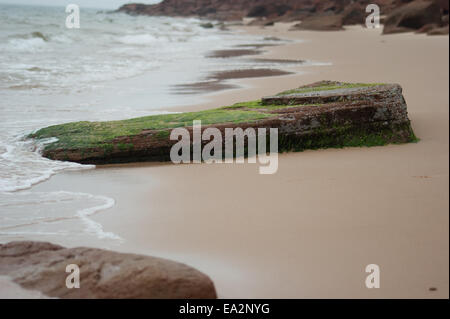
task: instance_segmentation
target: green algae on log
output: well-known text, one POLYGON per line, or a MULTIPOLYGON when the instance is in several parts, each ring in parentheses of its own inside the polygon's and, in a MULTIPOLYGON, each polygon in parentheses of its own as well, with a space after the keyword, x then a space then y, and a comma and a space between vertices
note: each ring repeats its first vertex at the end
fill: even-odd
POLYGON ((290 151, 300 151, 308 149, 353 147, 357 146, 378 146, 394 143, 405 143, 417 141, 410 124, 401 86, 397 84, 369 84, 322 81, 255 101, 247 102, 205 111, 142 117, 128 120, 103 122, 80 122, 51 126, 37 131, 29 136, 36 139, 57 138, 55 142, 46 145, 42 155, 50 159, 71 161, 87 164, 100 164, 145 161, 170 161, 170 149, 178 141, 169 139, 171 129, 184 126, 192 135, 193 120, 202 120, 202 131, 210 127, 218 128, 224 137, 225 128, 278 128, 278 144, 279 152, 290 151))

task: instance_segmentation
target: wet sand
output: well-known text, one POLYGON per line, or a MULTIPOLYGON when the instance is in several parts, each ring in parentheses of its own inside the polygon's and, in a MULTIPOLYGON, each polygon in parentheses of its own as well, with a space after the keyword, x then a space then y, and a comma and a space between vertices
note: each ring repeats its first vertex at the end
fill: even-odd
POLYGON ((306 62, 307 61, 302 60, 298 60, 280 59, 253 59, 254 62, 266 63, 285 64, 302 64, 306 62))
MULTIPOLYGON (((208 53, 207 58, 224 58, 239 57, 249 55, 253 55, 262 54, 263 52, 259 50, 251 49, 230 49, 226 50, 220 50, 212 51, 209 55, 208 53)), ((250 46, 253 47, 253 45, 250 46)))
MULTIPOLYGON (((367 30, 355 27, 343 32, 287 32, 289 25, 282 24, 271 28, 245 27, 245 32, 281 38, 302 39, 306 41, 268 48, 261 57, 269 59, 302 59, 333 63, 327 66, 300 66, 292 68, 299 73, 275 78, 240 79, 232 82, 244 87, 208 95, 205 104, 181 107, 177 110, 200 110, 250 100, 323 79, 359 82, 396 82, 403 86, 412 125, 421 141, 417 144, 393 145, 382 147, 320 150, 279 155, 279 171, 274 175, 259 175, 256 164, 234 165, 127 165, 103 167, 88 171, 62 173, 35 187, 32 191, 55 190, 80 191, 112 197, 116 200, 116 206, 93 216, 106 230, 124 238, 124 243, 111 242, 107 246, 119 251, 140 253, 164 257, 187 263, 208 274, 215 283, 220 297, 231 298, 448 298, 449 243, 448 238, 449 181, 448 160, 449 155, 448 37, 407 34, 380 36, 380 30, 367 30), (368 290, 365 286, 365 267, 369 264, 379 264, 381 271, 381 288, 368 290)), ((102 247, 105 242, 93 242, 92 246, 102 247)))
POLYGON ((270 77, 287 75, 293 73, 276 69, 258 68, 260 69, 243 69, 227 71, 215 72, 211 74, 207 77, 207 81, 184 84, 174 86, 173 89, 174 93, 183 94, 193 94, 197 93, 218 91, 240 87, 238 86, 226 81, 230 80, 263 77, 270 77))
POLYGON ((213 73, 210 77, 210 79, 221 80, 240 79, 249 78, 266 77, 286 75, 292 73, 284 71, 273 69, 243 69, 241 70, 224 71, 213 73))
MULTIPOLYGON (((176 85, 171 88, 172 94, 191 94, 208 93, 232 89, 241 88, 237 84, 231 84, 229 80, 270 77, 287 75, 292 73, 284 70, 264 67, 259 68, 243 69, 239 69, 227 71, 213 72, 202 81, 176 85)), ((206 59, 217 58, 238 58, 244 56, 255 56, 267 52, 262 50, 232 49, 226 50, 215 50, 206 55, 206 59)), ((253 58, 246 59, 253 63, 257 63, 262 65, 267 64, 277 64, 281 66, 292 65, 300 65, 305 63, 305 60, 293 59, 253 58)), ((243 44, 235 47, 265 48, 264 47, 278 46, 281 44, 269 43, 264 44, 243 44)))

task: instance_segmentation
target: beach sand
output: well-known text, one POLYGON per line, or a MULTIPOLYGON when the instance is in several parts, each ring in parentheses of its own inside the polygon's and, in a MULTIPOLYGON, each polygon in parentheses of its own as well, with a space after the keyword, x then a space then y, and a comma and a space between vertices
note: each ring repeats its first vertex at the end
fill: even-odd
POLYGON ((110 247, 116 250, 166 257, 188 264, 208 274, 214 280, 220 298, 446 298, 449 294, 449 165, 449 104, 448 37, 405 34, 381 36, 381 31, 352 27, 342 32, 287 31, 289 25, 279 24, 272 28, 242 27, 238 31, 283 38, 300 39, 304 42, 265 48, 267 52, 257 57, 271 59, 302 59, 332 63, 324 66, 300 66, 293 68, 300 73, 278 77, 242 79, 231 82, 245 87, 208 95, 206 103, 178 108, 182 110, 199 110, 257 98, 320 80, 334 80, 356 82, 394 82, 402 85, 413 127, 417 136, 421 139, 419 143, 368 148, 331 149, 279 155, 279 171, 273 175, 259 175, 256 164, 232 165, 163 165, 147 164, 100 167, 94 170, 62 173, 35 187, 33 191, 80 191, 112 197, 116 200, 116 206, 93 216, 106 230, 123 238, 125 242, 110 247), (367 264, 379 264, 381 273, 381 289, 366 289, 367 264))

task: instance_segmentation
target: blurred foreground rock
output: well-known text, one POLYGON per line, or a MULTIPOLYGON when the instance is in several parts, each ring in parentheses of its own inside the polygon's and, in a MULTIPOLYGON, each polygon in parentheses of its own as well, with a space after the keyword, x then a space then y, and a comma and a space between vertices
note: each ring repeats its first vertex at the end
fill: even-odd
MULTIPOLYGON (((213 282, 204 274, 186 265, 160 258, 130 254, 125 254, 93 248, 66 248, 49 243, 23 241, 25 242, 12 242, 4 245, 0 244, 0 275, 8 277, 23 288, 38 292, 50 297, 67 298, 131 298, 142 299, 147 298, 170 299, 174 298, 191 299, 216 298, 216 294, 213 282), (71 273, 66 273, 66 266, 70 264, 77 264, 80 269, 80 288, 67 289, 66 284, 66 278, 71 273)), ((5 298, 5 291, 1 291, 1 295, 5 298)))

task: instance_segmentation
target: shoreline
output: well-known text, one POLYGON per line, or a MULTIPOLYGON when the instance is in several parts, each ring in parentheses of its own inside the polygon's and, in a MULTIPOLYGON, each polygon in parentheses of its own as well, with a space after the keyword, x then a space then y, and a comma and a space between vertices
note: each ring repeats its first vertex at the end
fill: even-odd
POLYGON ((116 206, 93 216, 105 229, 121 236, 126 241, 122 244, 95 242, 93 246, 113 245, 115 250, 165 257, 188 264, 209 275, 216 285, 219 297, 230 298, 448 298, 448 101, 448 55, 447 37, 430 37, 414 34, 382 36, 376 31, 353 27, 338 34, 333 32, 287 31, 288 24, 281 24, 269 29, 254 27, 238 28, 244 32, 282 37, 302 38, 303 42, 265 48, 266 52, 257 57, 273 59, 308 59, 333 64, 321 66, 300 66, 293 68, 300 73, 279 77, 232 80, 244 87, 200 96, 206 103, 178 107, 170 110, 201 110, 246 100, 251 100, 319 80, 334 80, 354 82, 399 82, 403 87, 413 128, 421 140, 418 144, 394 145, 364 149, 322 150, 299 153, 280 154, 280 171, 274 176, 261 178, 253 165, 189 165, 131 164, 99 167, 95 170, 61 173, 34 187, 31 191, 65 190, 86 191, 116 199, 116 206), (372 291, 364 287, 364 266, 370 263, 381 264, 383 289, 372 291), (359 54, 347 48, 360 42, 359 54), (428 287, 438 287, 436 292, 427 291, 428 287), (433 95, 430 88, 442 94, 433 95), (252 190, 243 194, 242 189, 252 190))

